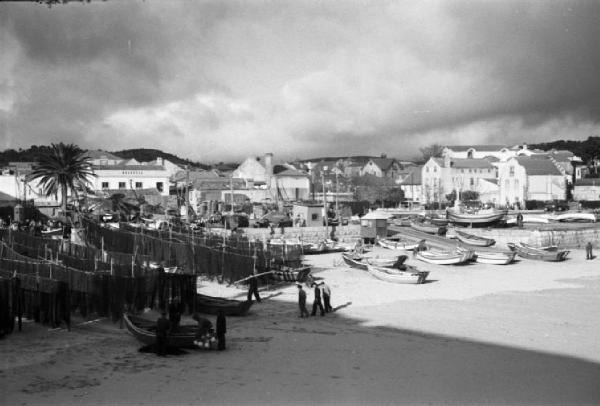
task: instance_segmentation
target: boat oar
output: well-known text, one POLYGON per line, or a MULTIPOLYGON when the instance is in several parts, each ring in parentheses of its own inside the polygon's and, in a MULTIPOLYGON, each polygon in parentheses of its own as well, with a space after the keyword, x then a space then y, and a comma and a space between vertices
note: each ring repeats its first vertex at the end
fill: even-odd
POLYGON ((254 275, 252 275, 248 277, 241 279, 232 283, 234 285, 244 282, 253 278, 254 278, 272 273, 276 271, 269 271, 261 273, 254 275))

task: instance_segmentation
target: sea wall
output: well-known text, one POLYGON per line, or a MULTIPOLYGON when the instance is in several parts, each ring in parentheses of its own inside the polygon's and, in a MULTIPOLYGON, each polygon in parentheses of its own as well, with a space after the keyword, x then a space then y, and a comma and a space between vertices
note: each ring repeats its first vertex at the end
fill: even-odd
POLYGON ((492 238, 496 240, 495 247, 502 248, 506 248, 507 242, 523 242, 537 246, 558 245, 565 248, 579 248, 583 249, 588 242, 591 242, 595 248, 600 248, 600 228, 590 227, 588 228, 549 230, 539 230, 508 228, 510 229, 479 229, 475 228, 466 230, 468 233, 488 238, 492 238))
MULTIPOLYGON (((304 242, 311 243, 315 243, 325 238, 326 233, 324 227, 288 227, 284 229, 283 237, 290 239, 297 238, 304 242)), ((349 225, 345 226, 336 226, 335 235, 340 242, 349 243, 355 242, 360 236, 360 225, 349 225)), ((251 239, 264 240, 271 238, 282 238, 281 228, 275 228, 275 233, 272 237, 270 228, 242 228, 241 231, 251 239)), ((230 230, 218 229, 211 229, 212 232, 229 234, 230 230)), ((331 231, 331 227, 328 228, 327 239, 331 231)))

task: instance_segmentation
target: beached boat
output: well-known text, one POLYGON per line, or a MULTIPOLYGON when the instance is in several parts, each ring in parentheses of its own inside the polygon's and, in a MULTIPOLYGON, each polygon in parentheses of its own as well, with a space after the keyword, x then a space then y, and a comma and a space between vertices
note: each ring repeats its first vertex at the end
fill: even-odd
POLYGON ((282 266, 276 269, 271 270, 270 278, 277 281, 296 282, 301 282, 305 280, 310 274, 311 270, 311 266, 303 266, 295 268, 282 266))
POLYGON ((417 258, 425 262, 438 265, 451 265, 462 264, 467 262, 473 258, 474 252, 471 250, 464 249, 456 252, 442 252, 434 253, 429 251, 419 252, 417 254, 417 258))
MULTIPOLYGON (((127 329, 137 340, 147 345, 152 345, 156 343, 156 322, 126 313, 122 316, 127 329)), ((176 333, 169 333, 167 345, 170 347, 187 348, 198 348, 194 343, 195 342, 198 329, 198 325, 180 325, 176 333)))
POLYGON ((381 267, 391 267, 397 262, 397 258, 386 258, 370 257, 366 257, 364 260, 370 265, 381 267))
POLYGON ((420 284, 424 283, 429 273, 425 271, 417 271, 414 267, 406 271, 402 271, 398 269, 368 265, 367 271, 376 278, 388 282, 403 284, 420 284))
POLYGON ((504 265, 509 264, 513 262, 516 256, 516 252, 502 252, 480 251, 475 251, 476 262, 481 263, 497 265, 504 265))
POLYGON ((378 239, 377 244, 384 248, 388 249, 397 250, 414 250, 420 243, 411 243, 404 241, 396 241, 389 239, 378 239))
MULTIPOLYGON (((527 223, 544 224, 549 223, 549 219, 546 217, 537 216, 529 215, 523 215, 523 223, 527 223)), ((515 218, 511 218, 506 221, 506 224, 517 224, 517 219, 515 218)))
POLYGON ((411 228, 415 230, 430 234, 444 235, 447 230, 446 226, 435 225, 430 223, 420 222, 411 222, 411 228))
POLYGON ((509 210, 494 210, 496 209, 481 210, 475 213, 464 213, 451 209, 447 209, 447 216, 449 221, 457 224, 461 224, 477 226, 483 226, 490 225, 505 219, 509 210))
POLYGON ((462 242, 466 244, 477 246, 487 247, 495 244, 495 240, 490 238, 486 238, 474 235, 455 229, 454 231, 457 239, 462 242))
POLYGON ((303 246, 303 253, 306 255, 311 255, 328 253, 337 252, 343 252, 348 251, 349 247, 340 245, 336 241, 330 240, 323 240, 316 244, 311 244, 303 246))
POLYGON ((574 212, 572 213, 568 212, 562 214, 556 215, 549 218, 553 221, 564 222, 596 222, 596 215, 593 213, 584 213, 574 212))
POLYGON ((345 252, 341 254, 343 259, 346 264, 353 268, 359 269, 362 270, 367 270, 367 264, 363 262, 364 257, 345 252))
POLYGON ((227 316, 242 316, 247 313, 252 304, 252 301, 243 301, 218 297, 210 296, 202 294, 196 294, 196 311, 207 314, 217 315, 220 310, 227 316))
POLYGON ((570 251, 566 250, 561 250, 551 251, 543 249, 539 249, 528 246, 521 244, 508 243, 507 246, 519 256, 527 259, 557 262, 565 260, 570 251))

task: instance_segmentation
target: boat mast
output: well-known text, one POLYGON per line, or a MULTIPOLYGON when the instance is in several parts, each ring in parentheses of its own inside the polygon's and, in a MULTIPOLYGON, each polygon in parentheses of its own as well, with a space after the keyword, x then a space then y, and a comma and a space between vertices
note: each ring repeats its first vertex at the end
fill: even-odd
POLYGON ((325 224, 325 240, 327 240, 328 236, 328 227, 327 206, 326 199, 325 180, 324 173, 322 173, 322 179, 323 199, 324 216, 325 224))

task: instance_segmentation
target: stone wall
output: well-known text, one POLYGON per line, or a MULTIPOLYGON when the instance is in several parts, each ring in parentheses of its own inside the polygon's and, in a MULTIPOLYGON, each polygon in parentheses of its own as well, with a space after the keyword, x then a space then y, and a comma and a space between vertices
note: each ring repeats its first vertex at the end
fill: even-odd
MULTIPOLYGON (((291 239, 297 238, 304 242, 311 243, 315 243, 325 238, 325 231, 324 227, 289 227, 284 229, 283 237, 291 239)), ((360 236, 360 225, 348 225, 346 226, 340 226, 336 227, 335 235, 341 243, 354 243, 360 236)), ((264 240, 271 238, 270 232, 270 228, 242 228, 241 231, 251 239, 264 240)), ((281 228, 275 228, 275 233, 273 238, 282 238, 281 228)), ((212 229, 213 232, 230 234, 230 230, 218 229, 212 229)), ((331 227, 328 231, 331 232, 331 227)))

